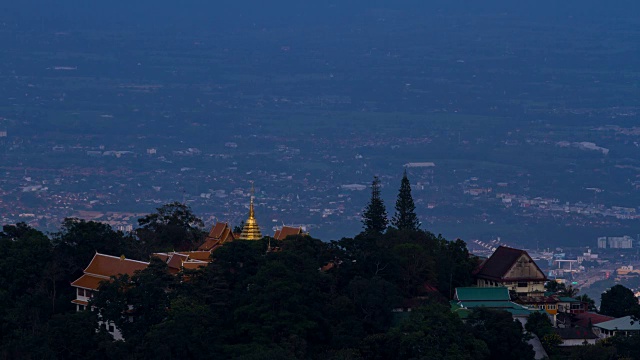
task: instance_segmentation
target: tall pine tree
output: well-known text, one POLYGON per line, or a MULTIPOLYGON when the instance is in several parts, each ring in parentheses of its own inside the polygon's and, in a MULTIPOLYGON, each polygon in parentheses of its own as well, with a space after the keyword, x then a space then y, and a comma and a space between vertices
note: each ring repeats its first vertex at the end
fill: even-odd
POLYGON ((374 232, 381 233, 385 231, 388 225, 387 212, 383 201, 380 196, 380 182, 377 176, 375 176, 371 186, 372 192, 371 199, 364 212, 362 221, 363 223, 365 232, 374 232))
POLYGON ((411 193, 411 187, 405 169, 395 206, 396 212, 392 220, 392 225, 401 230, 411 230, 415 231, 419 229, 420 223, 415 213, 415 205, 411 193))

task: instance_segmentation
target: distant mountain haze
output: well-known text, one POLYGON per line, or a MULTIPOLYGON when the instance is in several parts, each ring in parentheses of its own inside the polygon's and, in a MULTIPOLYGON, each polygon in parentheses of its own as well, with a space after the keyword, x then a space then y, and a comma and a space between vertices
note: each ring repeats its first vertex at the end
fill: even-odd
POLYGON ((340 21, 347 21, 364 12, 376 10, 409 12, 417 16, 433 16, 506 14, 531 18, 554 19, 560 24, 567 20, 597 22, 614 19, 632 18, 640 12, 640 5, 637 1, 623 0, 612 3, 595 0, 577 1, 533 1, 524 3, 519 1, 484 1, 442 0, 432 1, 410 0, 400 1, 378 0, 315 1, 285 0, 272 1, 242 0, 238 1, 222 0, 209 1, 203 0, 170 1, 164 0, 113 1, 101 0, 87 1, 79 0, 22 0, 4 2, 0 6, 0 20, 5 21, 37 24, 46 22, 47 26, 72 27, 135 26, 145 28, 177 27, 185 30, 199 28, 203 26, 240 26, 317 25, 340 21))

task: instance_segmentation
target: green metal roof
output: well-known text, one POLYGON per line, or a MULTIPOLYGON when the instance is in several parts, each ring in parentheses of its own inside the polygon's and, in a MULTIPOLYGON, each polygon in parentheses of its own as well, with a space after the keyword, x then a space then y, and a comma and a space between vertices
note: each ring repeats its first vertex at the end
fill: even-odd
POLYGON ((510 297, 508 289, 505 287, 456 287, 455 299, 462 301, 510 301, 510 297))
POLYGON ((528 308, 510 301, 457 301, 453 300, 450 301, 451 311, 457 314, 462 318, 466 318, 474 308, 483 307, 490 309, 506 311, 515 316, 527 316, 534 312, 538 312, 542 310, 528 308))

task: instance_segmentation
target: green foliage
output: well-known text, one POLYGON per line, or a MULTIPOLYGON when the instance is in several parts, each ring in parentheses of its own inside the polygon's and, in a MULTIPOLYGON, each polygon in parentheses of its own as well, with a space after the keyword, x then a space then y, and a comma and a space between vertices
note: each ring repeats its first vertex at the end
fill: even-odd
POLYGON ((563 342, 563 341, 560 335, 554 332, 551 332, 546 334, 540 339, 542 344, 544 348, 548 354, 555 354, 558 352, 558 348, 563 342))
POLYGON ((97 308, 102 319, 112 322, 121 330, 124 337, 134 342, 139 341, 153 326, 158 324, 166 318, 171 301, 175 295, 176 277, 169 273, 166 263, 156 258, 152 258, 149 266, 130 277, 126 275, 121 276, 110 282, 102 282, 96 295, 89 304, 97 308), (129 317, 134 317, 136 321, 130 321, 129 317))
POLYGON ((149 253, 156 251, 181 251, 190 250, 194 248, 203 240, 204 236, 202 229, 204 225, 201 219, 194 214, 189 206, 183 204, 178 202, 174 202, 158 208, 156 213, 150 214, 138 220, 138 222, 141 227, 136 230, 136 234, 144 246, 144 249, 149 253))
POLYGON ((635 334, 627 337, 625 336, 615 336, 612 338, 607 339, 610 346, 614 347, 617 353, 618 359, 625 359, 640 360, 640 334, 635 334))
MULTIPOLYGON (((445 299, 432 288, 437 288, 447 297, 452 287, 470 285, 475 258, 470 257, 463 240, 451 242, 424 231, 390 229, 384 232, 373 231, 329 243, 307 237, 292 238, 279 243, 279 251, 267 252, 268 240, 231 242, 216 250, 209 265, 202 269, 172 275, 164 262, 154 258, 145 270, 104 281, 90 303, 99 311, 72 312, 70 302, 75 295, 68 284, 76 278, 97 251, 135 258, 149 249, 181 243, 173 240, 179 234, 194 235, 184 245, 192 243, 201 233, 189 209, 178 204, 170 204, 141 220, 140 241, 102 224, 67 218, 51 241, 43 234, 23 224, 3 227, 0 237, 0 358, 33 358, 84 359, 195 358, 291 359, 438 358, 451 359, 486 358, 493 346, 452 314, 447 306, 434 303, 445 299), (114 342, 109 334, 98 328, 98 317, 116 325, 127 340, 114 342), (399 323, 400 315, 393 310, 405 307, 408 301, 415 307, 407 320, 399 323), (425 309, 416 310, 417 303, 426 303, 425 309)), ((511 341, 512 349, 523 345, 511 341)))
POLYGON ((220 358, 221 349, 220 336, 212 336, 211 329, 223 329, 220 317, 215 313, 211 307, 193 296, 188 297, 182 296, 171 301, 165 320, 150 328, 139 351, 144 358, 167 359, 185 358, 192 359, 203 359, 220 358))
POLYGON ((98 319, 95 313, 90 311, 84 311, 80 312, 54 316, 49 323, 46 340, 51 350, 58 357, 62 359, 117 359, 117 352, 113 351, 115 347, 118 347, 119 343, 114 343, 111 336, 103 330, 96 330, 98 319))
POLYGON ((239 225, 234 226, 233 231, 233 233, 241 233, 244 226, 245 225, 245 221, 243 219, 239 224, 239 225))
POLYGON ((631 290, 621 285, 615 285, 601 295, 601 300, 600 313, 604 315, 611 316, 617 318, 632 315, 637 315, 639 311, 640 307, 636 298, 631 290))
POLYGON ((581 346, 575 347, 569 357, 572 360, 613 360, 618 359, 617 354, 616 348, 602 341, 594 345, 589 344, 581 346))
POLYGON ((541 339, 546 335, 553 333, 553 326, 548 316, 545 312, 533 312, 528 318, 525 327, 526 330, 536 335, 541 339))
POLYGON ((458 317, 450 311, 447 306, 436 303, 430 303, 423 307, 411 312, 410 317, 391 329, 386 334, 370 336, 363 343, 363 354, 366 359, 483 359, 489 355, 489 350, 484 342, 468 335, 468 330, 458 317))
POLYGON ((568 297, 574 298, 578 294, 579 290, 578 288, 575 288, 571 285, 567 286, 565 286, 557 292, 559 296, 568 297))
POLYGON ((587 294, 583 294, 583 295, 578 296, 575 298, 583 303, 587 304, 587 310, 591 312, 593 312, 597 311, 597 309, 595 305, 595 301, 588 296, 587 294))
POLYGON ((73 218, 66 218, 62 223, 60 231, 52 234, 52 240, 60 257, 61 265, 67 272, 75 277, 81 276, 83 270, 91 260, 96 252, 119 255, 136 258, 141 255, 134 250, 135 245, 134 240, 131 236, 126 236, 120 231, 114 231, 109 225, 97 222, 84 220, 73 218))
POLYGON ((457 287, 471 286, 473 282, 472 272, 478 264, 478 258, 471 255, 466 247, 466 243, 462 240, 458 239, 455 241, 448 241, 440 236, 437 236, 437 246, 435 250, 436 271, 437 287, 444 296, 450 299, 452 298, 454 289, 457 287))
POLYGON ((488 346, 490 353, 488 359, 520 359, 525 360, 534 358, 534 352, 531 345, 527 344, 528 337, 523 333, 521 323, 513 319, 510 313, 503 311, 496 311, 480 307, 475 309, 468 318, 467 322, 471 328, 472 332, 475 337, 484 341, 488 346))
POLYGON ((365 209, 362 220, 365 233, 382 233, 387 229, 388 223, 386 208, 382 199, 380 196, 380 182, 377 176, 375 176, 371 186, 371 198, 369 203, 365 209))
POLYGON ((395 227, 400 230, 405 230, 414 231, 419 230, 420 223, 415 212, 415 205, 411 193, 411 186, 407 176, 406 169, 404 172, 396 202, 395 209, 396 211, 391 223, 395 227))
POLYGON ((31 356, 44 357, 46 350, 41 343, 38 335, 45 330, 48 319, 55 310, 57 299, 55 290, 57 279, 49 280, 46 275, 45 270, 53 259, 51 242, 43 233, 32 228, 23 223, 12 225, 4 226, 0 235, 0 358, 26 358, 31 356))

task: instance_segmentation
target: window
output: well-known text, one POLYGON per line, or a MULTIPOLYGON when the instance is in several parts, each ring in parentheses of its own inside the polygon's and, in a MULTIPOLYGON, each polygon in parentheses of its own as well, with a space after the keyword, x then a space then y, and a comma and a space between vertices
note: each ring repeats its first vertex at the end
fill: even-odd
POLYGON ((83 305, 78 305, 78 307, 79 311, 83 311, 85 310, 85 306, 83 305))
POLYGON ((526 282, 518 282, 517 286, 520 287, 527 287, 528 285, 528 283, 526 282))
POLYGON ((108 330, 110 333, 113 333, 114 331, 115 330, 113 325, 109 325, 108 330))
POLYGON ((547 304, 547 309, 550 310, 554 310, 556 309, 556 305, 550 305, 552 304, 548 305, 547 304))
POLYGON ((77 291, 77 295, 80 296, 85 296, 85 292, 84 289, 78 288, 77 291))

